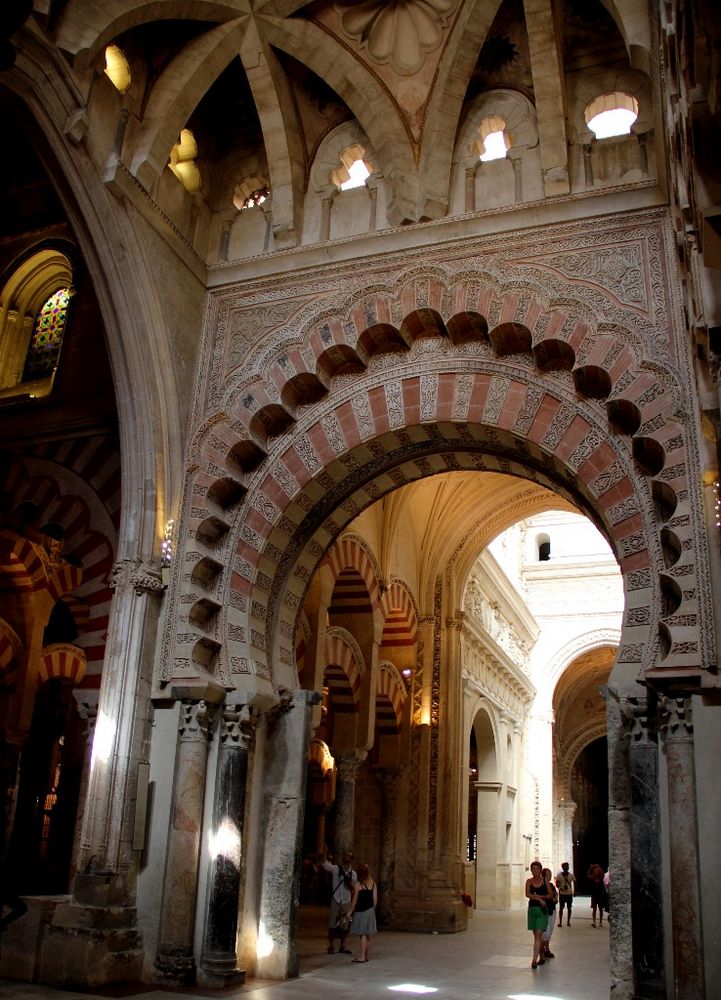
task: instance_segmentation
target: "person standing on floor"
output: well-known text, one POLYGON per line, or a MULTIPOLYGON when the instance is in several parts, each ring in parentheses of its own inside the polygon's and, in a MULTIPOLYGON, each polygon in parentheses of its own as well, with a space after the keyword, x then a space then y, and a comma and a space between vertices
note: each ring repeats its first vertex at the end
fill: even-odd
POLYGON ((544 950, 542 935, 547 925, 547 907, 549 896, 549 890, 542 873, 543 867, 540 861, 533 861, 530 866, 531 877, 526 880, 525 887, 525 894, 528 902, 527 928, 533 932, 533 956, 531 966, 534 970, 538 965, 545 965, 544 950))
POLYGON ((360 936, 360 954, 351 960, 355 963, 368 962, 369 937, 377 933, 377 927, 375 909, 377 905, 377 885, 371 877, 368 866, 364 863, 359 863, 357 867, 357 880, 354 889, 350 912, 352 916, 350 932, 360 936))
POLYGON ((349 931, 350 920, 349 916, 354 887, 357 880, 356 872, 352 869, 353 853, 347 850, 342 856, 340 865, 332 864, 327 859, 322 862, 322 868, 329 873, 331 880, 331 894, 328 927, 328 954, 335 954, 335 940, 339 939, 339 953, 351 954, 351 950, 346 947, 346 941, 349 931))
POLYGON ((563 918, 564 908, 567 909, 567 926, 571 925, 571 919, 573 899, 575 895, 575 884, 576 880, 574 875, 570 870, 569 862, 563 862, 561 868, 556 877, 556 886, 558 890, 559 897, 558 918, 558 926, 563 927, 563 918))
POLYGON ((543 954, 543 958, 555 958, 554 954, 550 949, 550 941, 556 922, 556 907, 558 896, 556 888, 553 882, 553 875, 551 869, 543 868, 542 874, 547 886, 549 894, 549 899, 547 905, 547 922, 546 929, 542 932, 543 954))
POLYGON ((603 881, 605 872, 599 864, 595 863, 590 866, 587 875, 591 888, 592 927, 596 927, 596 915, 597 909, 599 916, 599 926, 603 926, 603 917, 606 893, 603 881))

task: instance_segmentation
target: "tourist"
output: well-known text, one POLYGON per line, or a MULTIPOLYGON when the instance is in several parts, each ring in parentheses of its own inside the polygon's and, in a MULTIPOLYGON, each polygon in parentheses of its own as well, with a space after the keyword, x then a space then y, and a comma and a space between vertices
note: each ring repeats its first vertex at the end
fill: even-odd
POLYGON ((547 922, 546 929, 542 932, 543 954, 543 958, 555 958, 554 954, 550 949, 550 941, 556 921, 556 906, 558 895, 556 888, 553 882, 553 875, 551 869, 545 868, 542 871, 542 876, 546 882, 549 893, 549 899, 547 905, 547 922))
POLYGON ((525 887, 525 894, 528 901, 527 928, 533 932, 533 955, 531 967, 535 969, 539 965, 545 964, 544 949, 542 935, 547 925, 547 907, 549 896, 549 888, 543 876, 543 867, 540 861, 533 861, 530 867, 531 877, 526 880, 525 887))
POLYGON ((369 937, 377 933, 377 927, 375 909, 377 905, 377 885, 371 877, 368 866, 364 863, 359 863, 357 867, 357 881, 354 888, 350 912, 352 916, 350 932, 360 936, 360 954, 351 960, 355 963, 368 962, 369 937))
POLYGON ((328 954, 335 954, 335 940, 339 939, 338 953, 351 954, 351 950, 346 947, 346 940, 349 932, 350 922, 350 910, 354 887, 356 882, 356 872, 352 869, 353 854, 349 851, 345 851, 342 856, 340 865, 332 864, 327 859, 322 862, 322 868, 330 874, 331 880, 331 894, 328 927, 328 954))
POLYGON ((604 870, 599 864, 595 863, 589 867, 587 875, 591 888, 592 927, 596 927, 596 914, 598 909, 599 921, 599 926, 603 926, 603 916, 606 899, 606 893, 604 885, 604 870))
POLYGON ((559 895, 558 924, 559 928, 563 926, 563 915, 564 909, 567 909, 567 926, 571 925, 571 919, 573 899, 575 895, 575 884, 576 880, 574 875, 570 870, 569 862, 563 862, 561 868, 556 877, 556 885, 559 895))

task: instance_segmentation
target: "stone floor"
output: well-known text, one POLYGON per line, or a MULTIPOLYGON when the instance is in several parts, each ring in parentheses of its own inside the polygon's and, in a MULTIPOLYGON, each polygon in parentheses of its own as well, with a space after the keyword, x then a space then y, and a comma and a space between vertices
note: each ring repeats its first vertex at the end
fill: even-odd
MULTIPOLYGON (((184 1000, 213 997, 223 1000, 371 1000, 425 996, 438 1000, 609 1000, 609 954, 607 925, 592 929, 588 898, 577 898, 571 927, 556 929, 551 944, 556 957, 534 971, 530 968, 532 935, 525 928, 525 911, 473 913, 468 932, 454 935, 430 935, 383 932, 371 941, 370 961, 365 965, 351 963, 349 955, 327 955, 324 934, 324 910, 316 907, 303 907, 298 947, 302 974, 298 979, 281 983, 251 980, 239 989, 222 991, 182 990, 184 1000)), ((29 984, 0 981, 0 996, 5 1000, 94 1000, 94 995, 66 993, 29 984)), ((108 991, 102 995, 137 1000, 178 1000, 178 993, 140 986, 136 990, 108 991)))

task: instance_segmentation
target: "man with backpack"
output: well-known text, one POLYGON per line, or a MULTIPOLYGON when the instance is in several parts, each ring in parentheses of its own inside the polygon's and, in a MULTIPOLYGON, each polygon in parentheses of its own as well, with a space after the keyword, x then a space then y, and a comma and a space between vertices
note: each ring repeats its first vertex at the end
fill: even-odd
POLYGON ((571 918, 573 899, 575 895, 575 876, 570 870, 570 866, 568 862, 563 862, 555 880, 559 895, 558 927, 562 927, 563 923, 563 916, 564 908, 567 908, 567 926, 571 925, 571 918))
POLYGON ((346 941, 350 927, 350 918, 349 913, 353 892, 353 888, 357 879, 356 872, 352 869, 353 854, 349 851, 345 851, 342 856, 340 864, 332 864, 326 859, 322 864, 323 869, 330 874, 331 882, 331 893, 328 930, 328 954, 335 954, 335 940, 339 940, 339 953, 351 954, 351 950, 346 947, 346 941))

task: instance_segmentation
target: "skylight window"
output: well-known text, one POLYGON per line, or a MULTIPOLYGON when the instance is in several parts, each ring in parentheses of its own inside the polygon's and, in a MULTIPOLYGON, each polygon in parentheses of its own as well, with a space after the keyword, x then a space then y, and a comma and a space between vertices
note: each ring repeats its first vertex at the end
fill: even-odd
POLYGON ((620 135, 629 134, 632 126, 638 117, 638 102, 632 96, 618 92, 614 92, 597 97, 586 107, 584 116, 587 126, 595 135, 597 139, 602 139, 620 135))
POLYGON ((363 159, 359 159, 352 163, 348 170, 349 176, 347 180, 340 185, 341 190, 347 190, 365 185, 365 179, 371 175, 363 159))
POLYGON ((354 143, 343 150, 340 156, 340 164, 331 172, 331 181, 342 191, 362 187, 374 168, 373 164, 366 158, 366 150, 361 144, 354 143))
POLYGON ((106 46, 105 55, 106 62, 104 71, 112 83, 119 92, 124 92, 130 87, 131 81, 131 77, 130 68, 127 60, 121 49, 115 45, 106 46))
POLYGON ((504 120, 498 116, 492 116, 483 120, 478 127, 480 141, 476 144, 480 154, 480 160, 484 162, 505 158, 510 145, 510 140, 506 131, 506 125, 504 120))

